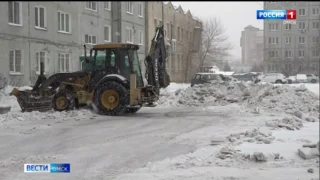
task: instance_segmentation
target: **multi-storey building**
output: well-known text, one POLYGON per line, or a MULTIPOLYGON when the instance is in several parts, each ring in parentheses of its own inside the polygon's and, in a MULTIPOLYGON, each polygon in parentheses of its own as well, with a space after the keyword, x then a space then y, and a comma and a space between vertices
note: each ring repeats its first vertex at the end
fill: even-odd
POLYGON ((181 6, 177 7, 173 6, 172 2, 164 3, 160 1, 149 2, 146 2, 146 14, 148 18, 146 20, 146 52, 148 52, 151 44, 151 41, 155 33, 156 27, 163 24, 166 32, 166 41, 169 46, 168 50, 169 54, 167 61, 167 69, 172 82, 181 82, 190 81, 192 76, 196 71, 198 67, 200 62, 199 53, 201 40, 202 22, 191 15, 190 11, 184 12, 181 6))
POLYGON ((275 20, 264 20, 264 43, 265 47, 264 52, 264 70, 267 72, 280 72, 289 75, 300 73, 308 73, 319 74, 320 42, 320 2, 316 1, 275 1, 264 2, 264 9, 296 9, 296 24, 284 24, 283 21, 275 20))
POLYGON ((139 44, 142 46, 139 52, 140 60, 144 59, 144 33, 145 29, 144 10, 144 2, 127 2, 95 1, 77 2, 67 1, 63 2, 27 1, 10 1, 8 2, 0 2, 0 21, 1 25, 0 30, 0 73, 7 78, 10 84, 15 85, 29 85, 33 83, 39 73, 40 62, 44 62, 45 66, 45 74, 48 75, 59 72, 66 72, 79 70, 81 65, 79 58, 83 53, 83 45, 86 44, 89 46, 94 44, 127 42, 139 44))
POLYGON ((263 38, 263 32, 264 31, 250 25, 246 27, 245 27, 241 34, 240 44, 241 48, 241 58, 242 64, 247 65, 259 64, 263 62, 263 54, 264 50, 263 45, 264 47, 263 38))

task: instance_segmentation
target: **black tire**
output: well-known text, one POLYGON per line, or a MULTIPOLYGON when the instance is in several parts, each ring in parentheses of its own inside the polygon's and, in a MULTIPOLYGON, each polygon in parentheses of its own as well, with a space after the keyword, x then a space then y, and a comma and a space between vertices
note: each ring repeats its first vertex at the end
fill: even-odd
POLYGON ((138 112, 141 108, 141 107, 137 108, 128 108, 126 109, 126 113, 134 114, 134 113, 138 112))
POLYGON ((63 91, 60 91, 56 94, 54 95, 52 103, 53 105, 53 109, 56 111, 64 111, 73 110, 75 106, 75 100, 73 96, 70 92, 66 90, 61 90, 63 91), (59 107, 59 105, 57 105, 57 100, 61 99, 60 98, 64 99, 66 101, 66 105, 62 106, 64 107, 59 107))
POLYGON ((280 80, 276 80, 275 83, 277 84, 281 84, 283 82, 280 80))
POLYGON ((294 82, 291 80, 292 79, 288 80, 288 84, 292 84, 294 82))
POLYGON ((313 79, 312 78, 311 83, 317 83, 317 80, 313 79))
POLYGON ((108 81, 98 87, 95 92, 94 99, 94 103, 97 107, 100 113, 110 116, 115 116, 122 115, 126 110, 129 103, 129 97, 127 89, 121 84, 113 81, 108 81), (101 100, 102 98, 103 93, 108 90, 111 90, 117 93, 119 98, 120 99, 117 99, 118 102, 117 106, 112 109, 108 108, 103 105, 101 100))

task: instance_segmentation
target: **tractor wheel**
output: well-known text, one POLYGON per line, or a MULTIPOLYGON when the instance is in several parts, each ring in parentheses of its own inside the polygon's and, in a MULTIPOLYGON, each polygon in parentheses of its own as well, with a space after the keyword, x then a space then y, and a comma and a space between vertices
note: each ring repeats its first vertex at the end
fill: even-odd
POLYGON ((134 114, 135 113, 141 109, 141 107, 137 108, 128 108, 126 109, 126 113, 134 114))
POLYGON ((113 81, 110 81, 103 84, 97 88, 94 97, 94 103, 102 114, 113 116, 117 116, 122 114, 125 112, 129 102, 129 97, 127 89, 121 84, 113 81))
POLYGON ((58 93, 54 95, 53 100, 53 107, 55 111, 61 111, 70 110, 74 109, 75 105, 75 100, 72 94, 69 92, 65 90, 61 91, 58 92, 58 93))

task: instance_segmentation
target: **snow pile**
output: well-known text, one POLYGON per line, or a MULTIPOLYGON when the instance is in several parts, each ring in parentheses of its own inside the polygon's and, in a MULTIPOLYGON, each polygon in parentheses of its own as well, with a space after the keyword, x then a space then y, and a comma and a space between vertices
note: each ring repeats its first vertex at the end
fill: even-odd
POLYGON ((284 128, 290 130, 300 130, 303 126, 303 121, 300 119, 296 117, 289 118, 287 117, 282 119, 278 119, 268 122, 266 122, 266 125, 270 127, 280 128, 284 128))
POLYGON ((183 90, 188 88, 189 86, 190 88, 190 84, 180 83, 170 83, 170 84, 167 88, 161 89, 160 94, 161 95, 172 94, 176 91, 179 90, 183 90))
MULTIPOLYGON (((21 109, 19 105, 15 96, 11 96, 9 95, 12 91, 14 87, 10 86, 7 86, 0 90, 0 106, 11 106, 11 111, 21 111, 21 109)), ((25 86, 17 88, 19 90, 31 90, 32 88, 28 86, 25 86)))
MULTIPOLYGON (((161 96, 159 102, 158 101, 159 106, 204 106, 225 105, 231 103, 239 103, 252 109, 260 108, 272 110, 280 112, 286 111, 287 112, 299 110, 305 113, 310 112, 317 112, 319 109, 319 96, 308 90, 304 85, 297 87, 293 87, 288 85, 276 86, 268 83, 264 84, 258 84, 247 82, 224 82, 220 83, 216 82, 217 83, 198 85, 193 87, 189 87, 185 89, 180 88, 173 93, 171 93, 165 90, 161 92, 161 96)), ((258 111, 255 113, 259 113, 259 109, 258 111)))
POLYGON ((232 134, 226 137, 231 142, 247 142, 261 144, 269 144, 275 139, 273 135, 272 137, 272 132, 267 129, 267 128, 262 127, 257 129, 256 128, 251 131, 248 131, 241 133, 232 134))

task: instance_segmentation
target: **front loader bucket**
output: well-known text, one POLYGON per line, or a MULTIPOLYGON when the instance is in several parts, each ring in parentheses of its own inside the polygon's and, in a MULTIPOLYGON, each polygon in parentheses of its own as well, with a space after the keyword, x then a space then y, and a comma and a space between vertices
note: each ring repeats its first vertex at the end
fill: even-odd
POLYGON ((15 88, 14 88, 10 94, 11 95, 16 96, 18 102, 23 112, 40 111, 40 112, 47 111, 52 109, 52 102, 53 94, 44 93, 43 92, 41 96, 38 92, 30 90, 21 91, 15 88))

